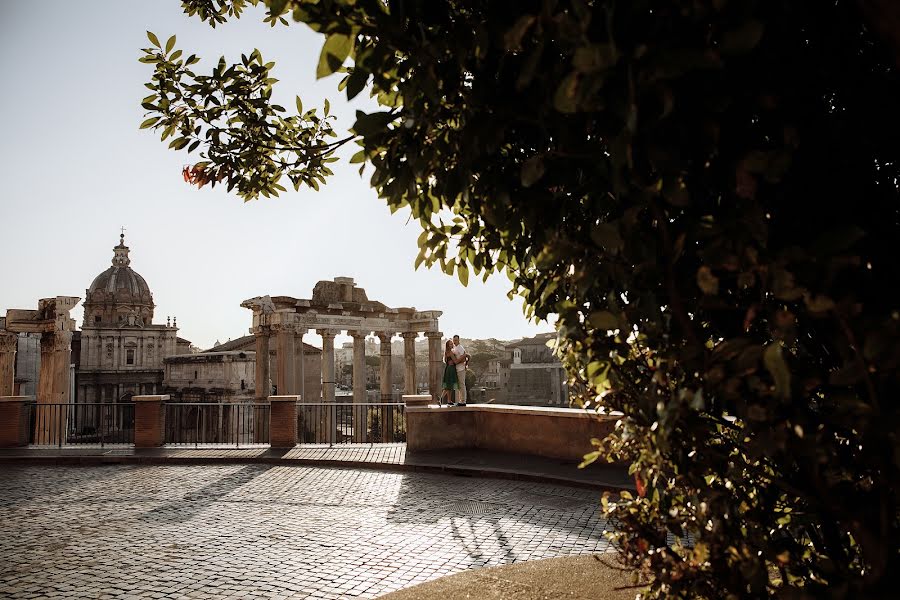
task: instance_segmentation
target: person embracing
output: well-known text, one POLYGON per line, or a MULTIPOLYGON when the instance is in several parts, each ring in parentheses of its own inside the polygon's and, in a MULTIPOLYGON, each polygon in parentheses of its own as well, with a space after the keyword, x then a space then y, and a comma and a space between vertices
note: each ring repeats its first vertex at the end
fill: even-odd
POLYGON ((461 343, 459 335, 454 335, 452 340, 453 344, 452 353, 454 357, 454 361, 459 389, 458 398, 454 406, 466 406, 467 400, 466 373, 468 362, 470 357, 461 343))
POLYGON ((460 389, 456 365, 456 357, 453 352, 454 346, 452 340, 447 340, 445 345, 444 360, 445 367, 442 379, 442 391, 439 400, 439 405, 443 405, 445 400, 448 405, 454 405, 453 393, 460 389))

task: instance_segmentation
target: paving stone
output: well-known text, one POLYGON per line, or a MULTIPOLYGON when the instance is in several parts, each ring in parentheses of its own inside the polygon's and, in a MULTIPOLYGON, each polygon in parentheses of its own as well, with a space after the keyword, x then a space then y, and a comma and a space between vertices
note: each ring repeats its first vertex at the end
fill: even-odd
POLYGON ((603 552, 610 548, 603 534, 612 526, 599 517, 597 491, 513 480, 480 479, 420 473, 290 466, 224 465, 129 465, 82 467, 3 466, 0 477, 0 594, 17 597, 92 598, 351 598, 366 599, 463 570, 557 556, 603 552))

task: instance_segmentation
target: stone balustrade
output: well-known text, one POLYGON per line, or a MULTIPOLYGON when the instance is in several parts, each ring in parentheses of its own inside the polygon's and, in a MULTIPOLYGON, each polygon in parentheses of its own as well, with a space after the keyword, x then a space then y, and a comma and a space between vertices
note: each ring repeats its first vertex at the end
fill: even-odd
POLYGON ((455 449, 479 449, 518 453, 568 460, 581 460, 584 455, 592 450, 590 438, 602 439, 612 432, 619 417, 597 414, 579 409, 486 404, 482 405, 474 404, 464 407, 440 407, 436 405, 423 405, 422 398, 417 396, 404 396, 408 451, 455 449))

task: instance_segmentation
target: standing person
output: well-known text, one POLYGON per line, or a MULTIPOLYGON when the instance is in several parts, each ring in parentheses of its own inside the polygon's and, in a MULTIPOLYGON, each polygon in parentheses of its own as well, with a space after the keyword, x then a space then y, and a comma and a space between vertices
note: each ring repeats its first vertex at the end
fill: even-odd
POLYGON ((453 405, 454 401, 452 393, 460 389, 456 366, 456 358, 453 351, 454 345, 451 340, 447 340, 445 345, 444 360, 445 367, 442 379, 442 391, 439 400, 439 405, 443 405, 446 397, 447 405, 453 405))
POLYGON ((466 376, 466 372, 469 356, 466 352, 465 348, 461 345, 459 335, 453 335, 453 347, 452 351, 455 359, 457 378, 459 385, 459 395, 455 406, 466 406, 467 401, 466 376))

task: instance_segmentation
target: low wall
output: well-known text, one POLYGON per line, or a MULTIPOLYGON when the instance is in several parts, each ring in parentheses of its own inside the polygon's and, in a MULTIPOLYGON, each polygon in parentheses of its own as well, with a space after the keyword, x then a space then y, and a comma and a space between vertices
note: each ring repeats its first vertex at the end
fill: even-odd
POLYGON ((593 450, 590 438, 602 439, 612 432, 618 417, 596 414, 580 409, 539 407, 489 404, 462 407, 406 406, 407 448, 411 451, 463 448, 473 448, 529 454, 546 457, 580 461, 584 455, 593 450))

